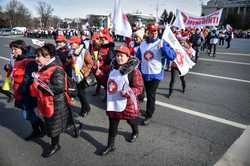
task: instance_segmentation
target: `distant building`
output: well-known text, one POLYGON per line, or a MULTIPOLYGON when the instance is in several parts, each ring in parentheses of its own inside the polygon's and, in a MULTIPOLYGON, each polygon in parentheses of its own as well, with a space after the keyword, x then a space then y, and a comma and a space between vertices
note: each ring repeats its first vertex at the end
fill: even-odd
POLYGON ((109 14, 91 14, 87 16, 89 25, 92 27, 92 26, 101 27, 110 28, 111 24, 111 15, 109 14))
POLYGON ((145 25, 149 23, 155 23, 156 21, 156 17, 152 15, 146 14, 131 13, 131 15, 129 12, 128 16, 128 20, 129 18, 130 23, 135 24, 139 24, 139 26, 145 25))
MULTIPOLYGON (((89 25, 92 27, 93 26, 102 27, 106 27, 111 28, 112 26, 111 14, 100 14, 102 15, 96 14, 91 14, 87 16, 89 25)), ((130 23, 131 25, 133 24, 137 24, 144 25, 150 22, 155 22, 156 18, 152 15, 142 14, 134 14, 128 13, 127 15, 130 23)))
POLYGON ((245 25, 249 25, 250 21, 250 0, 209 0, 207 3, 207 5, 202 5, 202 15, 207 15, 211 13, 216 10, 223 8, 222 21, 227 19, 229 15, 238 15, 238 18, 240 18, 240 21, 243 26, 245 25))

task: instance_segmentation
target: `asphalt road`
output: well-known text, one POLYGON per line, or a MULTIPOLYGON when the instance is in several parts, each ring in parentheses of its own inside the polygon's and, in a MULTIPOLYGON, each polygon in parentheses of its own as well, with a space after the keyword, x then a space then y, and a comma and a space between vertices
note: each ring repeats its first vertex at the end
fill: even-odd
MULTIPOLYGON (((216 58, 209 57, 203 53, 199 62, 186 77, 187 87, 185 94, 180 92, 181 87, 180 80, 176 79, 175 88, 176 89, 170 99, 167 98, 170 73, 166 72, 165 80, 161 82, 160 86, 157 92, 157 97, 158 105, 150 126, 140 126, 139 130, 140 134, 137 142, 132 144, 126 141, 130 133, 130 129, 126 122, 121 122, 119 128, 119 134, 116 139, 116 145, 117 149, 115 153, 104 157, 98 155, 101 149, 106 145, 108 132, 108 120, 104 110, 106 105, 101 102, 103 96, 93 97, 94 88, 89 88, 87 93, 92 107, 91 113, 84 119, 78 118, 82 123, 81 136, 76 139, 71 137, 69 133, 62 134, 61 141, 62 149, 54 156, 48 159, 42 158, 43 149, 48 146, 49 140, 47 137, 28 142, 22 139, 29 134, 31 130, 29 124, 23 120, 20 112, 14 108, 12 104, 6 103, 6 97, 0 94, 0 166, 32 166, 37 165, 46 166, 63 165, 81 166, 85 165, 120 166, 134 165, 143 166, 213 166, 233 143, 242 133, 246 125, 250 125, 250 77, 249 73, 250 69, 250 40, 235 39, 232 43, 232 48, 228 49, 218 48, 218 53, 216 58)), ((8 47, 9 42, 17 38, 0 38, 0 56, 7 57, 8 47)), ((7 62, 0 58, 0 66, 7 62)), ((80 109, 76 106, 75 110, 76 112, 80 109)), ((142 108, 145 109, 145 102, 142 108)))

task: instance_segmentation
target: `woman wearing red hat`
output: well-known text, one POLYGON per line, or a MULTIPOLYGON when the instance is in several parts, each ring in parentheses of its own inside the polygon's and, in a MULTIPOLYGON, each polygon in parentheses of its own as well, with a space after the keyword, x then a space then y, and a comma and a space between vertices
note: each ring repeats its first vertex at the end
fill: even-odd
POLYGON ((95 33, 92 38, 93 44, 91 50, 91 55, 93 55, 94 62, 93 71, 95 73, 96 81, 97 79, 97 84, 96 91, 94 95, 98 95, 100 94, 101 86, 103 86, 105 90, 106 89, 108 74, 110 70, 110 66, 111 60, 114 56, 113 50, 114 48, 114 44, 112 38, 109 34, 101 33, 100 34, 96 33, 95 33))
POLYGON ((130 56, 130 49, 124 46, 115 49, 115 59, 112 63, 112 70, 109 75, 107 86, 107 114, 109 118, 109 129, 108 142, 107 146, 101 154, 106 155, 115 150, 115 136, 116 138, 119 122, 121 120, 127 120, 128 124, 132 127, 132 133, 128 141, 132 143, 136 141, 139 132, 138 131, 137 118, 139 115, 139 103, 137 97, 141 94, 143 87, 143 80, 140 72, 137 68, 139 62, 136 57, 130 56))
POLYGON ((141 71, 144 79, 144 84, 146 92, 147 98, 146 110, 145 115, 144 125, 148 125, 153 114, 155 110, 155 105, 156 91, 159 85, 160 81, 164 79, 164 75, 163 64, 165 61, 165 59, 170 60, 174 60, 176 56, 175 51, 171 48, 167 42, 163 41, 162 41, 158 38, 158 34, 159 26, 155 24, 149 24, 147 27, 148 32, 148 36, 145 41, 141 43, 139 48, 137 52, 137 56, 140 60, 141 61, 140 68, 141 71))
POLYGON ((78 95, 81 105, 81 110, 80 115, 84 117, 85 116, 90 112, 90 108, 91 109, 86 97, 85 90, 86 89, 88 85, 86 85, 86 80, 85 80, 89 75, 91 71, 93 65, 93 61, 91 56, 88 50, 87 51, 81 43, 80 37, 79 39, 77 36, 73 36, 69 41, 69 42, 71 46, 70 54, 71 54, 72 66, 73 72, 72 71, 74 81, 76 81, 78 90, 78 95))

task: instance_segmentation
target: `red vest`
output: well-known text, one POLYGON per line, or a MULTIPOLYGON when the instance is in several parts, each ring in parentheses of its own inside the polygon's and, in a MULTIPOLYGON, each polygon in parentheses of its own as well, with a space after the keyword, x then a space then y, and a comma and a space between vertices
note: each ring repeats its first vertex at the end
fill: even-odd
MULTIPOLYGON (((45 94, 38 90, 35 93, 34 89, 34 85, 30 86, 33 87, 32 94, 33 94, 37 95, 38 103, 38 109, 42 116, 49 118, 53 116, 54 114, 54 96, 53 96, 49 94, 45 94)), ((39 73, 39 80, 40 80, 48 84, 49 84, 51 76, 57 68, 58 69, 63 70, 63 68, 59 66, 52 66, 47 69, 47 70, 40 72, 39 73)), ((69 97, 67 93, 68 86, 67 83, 67 78, 65 75, 65 93, 64 93, 66 97, 68 105, 69 104, 70 104, 71 99, 69 97)))
POLYGON ((25 58, 25 59, 18 61, 15 62, 13 70, 13 86, 12 88, 14 93, 15 99, 15 100, 19 101, 22 100, 22 96, 19 92, 18 94, 18 90, 24 79, 25 73, 25 69, 27 64, 35 60, 30 58, 25 58))

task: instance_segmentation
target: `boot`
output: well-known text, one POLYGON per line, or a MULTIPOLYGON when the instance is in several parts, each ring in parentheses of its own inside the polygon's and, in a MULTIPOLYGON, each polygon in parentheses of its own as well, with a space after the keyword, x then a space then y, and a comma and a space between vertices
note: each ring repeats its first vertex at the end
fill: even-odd
POLYGON ((115 137, 113 137, 109 136, 108 141, 108 145, 107 146, 101 153, 102 156, 108 155, 109 153, 115 151, 115 137))
POLYGON ((165 97, 170 98, 171 95, 173 90, 170 88, 169 90, 169 94, 165 97))
POLYGON ((182 93, 185 93, 186 85, 184 85, 186 84, 182 85, 182 93))

